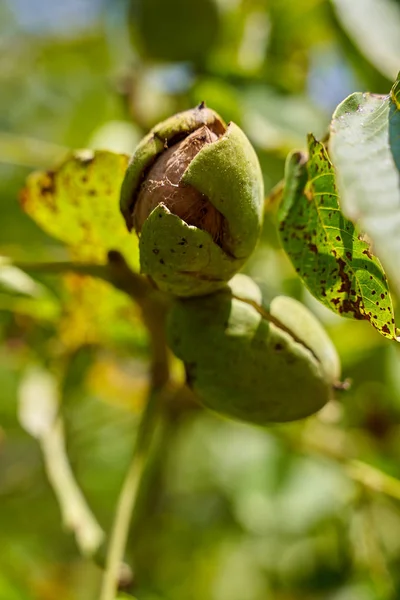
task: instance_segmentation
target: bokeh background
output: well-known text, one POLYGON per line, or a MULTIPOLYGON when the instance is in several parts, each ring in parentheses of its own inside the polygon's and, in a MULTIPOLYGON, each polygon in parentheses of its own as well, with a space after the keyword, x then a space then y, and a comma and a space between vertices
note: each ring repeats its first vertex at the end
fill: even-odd
MULTIPOLYGON (((256 147, 262 165, 267 195, 283 177, 285 157, 290 149, 304 147, 307 132, 324 136, 334 107, 352 91, 388 92, 400 64, 400 2, 391 0, 33 0, 0 0, 0 254, 21 261, 66 260, 66 249, 42 232, 20 209, 17 198, 29 171, 52 167, 73 148, 99 148, 131 153, 140 137, 159 120, 202 101, 242 127, 256 147)), ((127 560, 135 567, 124 592, 141 600, 393 600, 400 598, 400 353, 366 323, 337 318, 308 295, 280 247, 272 211, 267 215, 262 242, 245 270, 259 283, 268 299, 281 292, 301 299, 325 323, 341 355, 344 377, 352 379, 352 387, 315 417, 298 424, 261 429, 223 420, 195 406, 182 406, 173 411, 152 458, 141 506, 128 541, 127 560)), ((70 491, 61 476, 72 474, 102 529, 109 531, 120 486, 127 467, 146 390, 148 353, 145 335, 135 307, 108 286, 89 279, 51 277, 31 278, 7 267, 0 274, 0 600, 97 600, 101 569, 81 554, 64 514, 70 491), (53 410, 58 410, 64 424, 57 443, 42 434, 53 410)))

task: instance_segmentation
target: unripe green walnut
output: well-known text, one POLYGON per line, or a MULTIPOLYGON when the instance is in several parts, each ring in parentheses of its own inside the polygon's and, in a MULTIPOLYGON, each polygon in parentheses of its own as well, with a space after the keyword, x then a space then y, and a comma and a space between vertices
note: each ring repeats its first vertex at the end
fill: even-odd
POLYGON ((263 217, 263 180, 257 156, 246 136, 234 123, 226 125, 216 113, 201 104, 196 108, 176 115, 155 126, 138 146, 129 164, 121 190, 121 209, 129 230, 135 228, 139 236, 141 272, 152 278, 160 289, 178 296, 195 296, 208 294, 225 286, 226 282, 238 271, 253 251, 258 240, 263 217))
POLYGON ((168 336, 170 347, 185 364, 189 384, 203 404, 221 415, 263 426, 271 422, 284 422, 304 418, 318 411, 331 399, 334 385, 340 378, 340 364, 336 350, 322 326, 306 307, 292 298, 278 296, 273 299, 268 311, 260 308, 261 294, 256 284, 243 275, 238 275, 230 282, 230 286, 209 297, 176 300, 169 317, 168 336))

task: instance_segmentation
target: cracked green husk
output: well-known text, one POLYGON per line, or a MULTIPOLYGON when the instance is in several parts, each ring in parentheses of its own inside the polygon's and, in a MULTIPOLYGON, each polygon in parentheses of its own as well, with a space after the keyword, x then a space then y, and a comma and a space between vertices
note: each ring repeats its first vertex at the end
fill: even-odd
POLYGON ((156 126, 139 144, 129 164, 121 190, 121 209, 129 231, 135 226, 134 217, 135 204, 147 172, 164 150, 204 125, 214 128, 220 136, 217 140, 202 147, 186 169, 181 178, 181 184, 195 188, 221 214, 224 221, 224 231, 221 243, 215 242, 209 232, 187 223, 161 203, 150 213, 139 231, 139 240, 141 272, 149 276, 161 290, 183 297, 205 295, 222 288, 226 283, 244 264, 255 248, 261 229, 263 213, 263 182, 260 166, 255 152, 244 133, 233 123, 225 125, 220 117, 213 111, 201 105, 196 108, 176 115, 156 126))

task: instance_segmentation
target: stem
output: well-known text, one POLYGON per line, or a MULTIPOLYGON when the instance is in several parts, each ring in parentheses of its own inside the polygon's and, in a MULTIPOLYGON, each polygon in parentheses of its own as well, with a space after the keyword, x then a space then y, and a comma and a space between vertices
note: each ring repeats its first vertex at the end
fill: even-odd
POLYGON ((113 252, 109 252, 109 262, 106 264, 84 263, 69 261, 64 261, 43 263, 15 262, 11 261, 6 263, 22 270, 29 274, 39 273, 48 274, 64 274, 69 272, 99 278, 108 282, 127 294, 140 303, 142 303, 144 298, 150 291, 154 291, 144 277, 136 273, 130 269, 119 253, 113 252))
POLYGON ((50 428, 39 439, 44 459, 47 476, 57 498, 60 508, 63 522, 66 528, 74 532, 78 546, 83 555, 92 555, 99 547, 104 538, 104 534, 91 512, 75 479, 66 453, 63 423, 59 417, 50 428))
POLYGON ((151 445, 152 435, 157 423, 159 398, 157 391, 152 391, 142 416, 131 463, 128 469, 118 501, 116 509, 116 514, 111 534, 106 563, 106 568, 99 600, 114 600, 117 591, 120 566, 122 562, 133 512, 138 494, 147 456, 151 445))
POLYGON ((123 559, 133 513, 136 507, 139 492, 149 452, 157 425, 163 393, 170 379, 168 351, 165 336, 165 322, 167 303, 165 296, 155 290, 146 278, 132 271, 118 252, 111 251, 108 255, 108 265, 98 265, 87 263, 66 262, 34 264, 13 264, 27 272, 56 273, 74 272, 103 279, 129 295, 141 308, 143 319, 149 334, 152 355, 151 372, 151 386, 148 400, 141 419, 132 458, 119 497, 107 552, 105 570, 99 600, 114 600, 117 591, 120 569, 123 559))
POLYGON ((362 461, 353 459, 346 461, 341 461, 348 463, 344 466, 349 477, 372 491, 382 493, 397 500, 400 500, 400 481, 394 477, 362 461))
POLYGON ((98 277, 104 279, 108 279, 108 265, 101 265, 93 263, 83 263, 71 261, 37 262, 39 263, 11 261, 7 261, 7 263, 28 273, 59 274, 71 272, 98 277))
POLYGON ((133 513, 136 507, 140 488, 148 457, 161 412, 160 408, 163 401, 164 392, 170 379, 168 353, 165 336, 165 319, 167 307, 164 296, 156 292, 145 278, 131 271, 121 255, 112 251, 109 255, 109 261, 106 277, 114 286, 130 295, 141 308, 144 323, 147 328, 150 340, 152 359, 150 376, 151 382, 149 397, 138 428, 138 432, 132 458, 118 500, 107 553, 105 571, 99 600, 114 600, 117 591, 120 569, 123 559, 133 513))

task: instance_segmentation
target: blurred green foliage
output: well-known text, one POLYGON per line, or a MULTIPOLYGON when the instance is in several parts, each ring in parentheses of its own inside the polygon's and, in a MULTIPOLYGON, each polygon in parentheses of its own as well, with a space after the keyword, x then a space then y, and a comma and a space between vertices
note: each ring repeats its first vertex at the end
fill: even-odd
MULTIPOLYGON (((283 176, 285 155, 294 147, 304 149, 308 131, 323 136, 335 106, 353 90, 388 93, 397 46, 391 43, 393 27, 400 31, 400 9, 395 0, 378 0, 391 19, 363 20, 363 40, 344 16, 346 2, 319 0, 132 0, 70 0, 66 3, 37 0, 0 0, 0 254, 22 261, 67 260, 66 249, 37 227, 20 209, 17 199, 30 170, 53 166, 72 148, 92 148, 131 152, 140 136, 151 126, 172 113, 204 101, 245 130, 258 151, 268 194, 283 176), (369 39, 387 39, 384 49, 391 57, 375 59, 373 45, 364 43, 369 39)), ((400 461, 400 354, 396 346, 380 336, 366 323, 337 318, 308 295, 279 244, 272 211, 266 218, 262 242, 246 268, 269 299, 280 292, 301 299, 326 325, 342 357, 344 376, 352 379, 352 387, 316 417, 298 424, 263 429, 227 422, 192 406, 170 417, 151 462, 140 511, 129 539, 127 558, 135 564, 133 578, 120 593, 142 600, 390 600, 400 598, 400 461), (365 473, 353 459, 364 461, 379 470, 365 473), (394 477, 381 486, 380 470, 394 477)), ((136 316, 100 308, 114 293, 108 285, 83 278, 44 276, 21 279, 21 273, 11 269, 0 281, 0 600, 97 600, 101 569, 79 554, 74 538, 62 525, 58 502, 47 476, 39 439, 21 417, 20 388, 32 366, 51 374, 57 383, 59 408, 65 424, 65 442, 72 471, 102 529, 109 531, 120 486, 128 463, 146 388, 148 349, 140 323, 136 316)), ((42 415, 39 389, 37 419, 42 415)))

